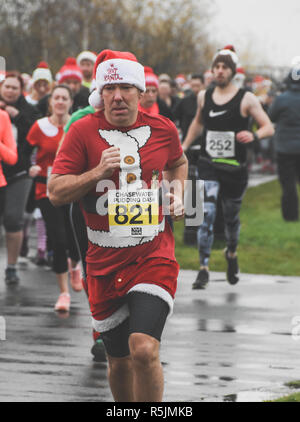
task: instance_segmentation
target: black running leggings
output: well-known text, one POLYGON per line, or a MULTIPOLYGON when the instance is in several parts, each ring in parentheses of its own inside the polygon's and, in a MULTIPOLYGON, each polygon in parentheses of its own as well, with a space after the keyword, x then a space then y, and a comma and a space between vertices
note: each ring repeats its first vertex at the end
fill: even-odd
POLYGON ((107 352, 109 356, 118 358, 125 357, 130 355, 129 344, 129 336, 134 333, 141 333, 146 334, 160 341, 161 337, 169 311, 169 307, 167 303, 159 297, 147 293, 137 292, 130 292, 125 298, 129 308, 129 317, 121 324, 115 328, 107 332, 101 333, 101 337, 104 343, 107 352))
POLYGON ((0 187, 0 226, 2 223, 2 216, 4 211, 5 199, 5 187, 0 187))
POLYGON ((53 269, 55 273, 60 274, 68 271, 68 265, 67 260, 68 256, 74 261, 79 262, 79 256, 76 245, 70 222, 69 213, 70 206, 66 205, 61 207, 54 207, 51 203, 48 198, 44 198, 38 201, 38 205, 40 209, 46 225, 47 230, 47 234, 50 238, 50 242, 53 249, 53 269))

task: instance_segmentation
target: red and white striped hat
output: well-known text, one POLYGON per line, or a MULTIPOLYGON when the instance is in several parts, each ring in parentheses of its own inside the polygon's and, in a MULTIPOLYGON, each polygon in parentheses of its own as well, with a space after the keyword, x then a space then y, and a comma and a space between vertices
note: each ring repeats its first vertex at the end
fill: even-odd
POLYGON ((145 85, 148 86, 153 86, 157 88, 158 88, 159 84, 158 76, 156 75, 151 67, 147 66, 144 67, 145 77, 145 85))
POLYGON ((60 85, 62 83, 67 79, 74 79, 79 81, 82 82, 83 77, 82 72, 78 65, 77 64, 76 59, 72 57, 70 57, 66 59, 65 63, 59 71, 57 75, 56 76, 57 81, 60 85))

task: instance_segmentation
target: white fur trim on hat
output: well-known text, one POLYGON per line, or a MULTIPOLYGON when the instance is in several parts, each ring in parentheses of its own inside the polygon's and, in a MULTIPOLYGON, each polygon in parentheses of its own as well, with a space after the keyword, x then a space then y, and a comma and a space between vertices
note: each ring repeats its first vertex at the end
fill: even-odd
POLYGON ((233 61, 237 66, 239 62, 239 60, 237 54, 231 50, 227 49, 223 49, 223 50, 218 51, 215 55, 213 59, 213 63, 217 56, 222 55, 230 55, 233 61))
POLYGON ((101 62, 98 66, 96 72, 96 83, 97 89, 90 95, 89 100, 90 105, 95 108, 99 108, 103 104, 101 98, 101 93, 104 86, 110 84, 128 84, 136 86, 139 89, 144 92, 146 91, 144 68, 140 63, 131 60, 121 59, 112 59, 101 62))
POLYGON ((39 80, 45 80, 49 82, 51 85, 52 81, 52 75, 50 69, 44 68, 36 68, 32 76, 33 82, 37 82, 39 80))
POLYGON ((140 292, 149 294, 160 298, 169 305, 169 312, 168 317, 172 316, 173 311, 174 301, 173 297, 163 288, 155 284, 147 283, 141 283, 132 287, 127 293, 128 294, 132 292, 140 292))
POLYGON ((98 109, 96 108, 100 108, 103 106, 103 102, 101 96, 101 95, 98 90, 99 89, 95 89, 90 95, 88 99, 89 103, 93 108, 98 109))
POLYGON ((77 59, 77 64, 80 65, 80 62, 83 60, 89 60, 94 63, 96 62, 97 56, 97 55, 92 52, 88 51, 83 51, 78 55, 76 61, 77 59))

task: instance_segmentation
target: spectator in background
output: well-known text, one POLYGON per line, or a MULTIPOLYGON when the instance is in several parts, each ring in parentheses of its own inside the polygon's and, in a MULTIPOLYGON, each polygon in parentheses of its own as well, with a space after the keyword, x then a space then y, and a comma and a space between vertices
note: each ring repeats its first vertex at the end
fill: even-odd
POLYGON ((274 138, 275 150, 277 157, 277 161, 278 175, 282 190, 281 205, 282 215, 285 221, 295 221, 299 220, 299 203, 297 191, 297 184, 300 180, 300 79, 297 70, 292 69, 289 74, 286 81, 287 90, 276 98, 270 108, 269 113, 270 118, 276 125, 274 138))
POLYGON ((63 84, 67 85, 70 89, 72 93, 73 97, 73 105, 71 110, 71 114, 76 111, 89 105, 88 99, 90 94, 90 92, 88 88, 82 85, 83 77, 82 71, 77 64, 74 57, 67 58, 63 67, 59 71, 57 80, 58 84, 63 84))
POLYGON ((47 63, 45 62, 40 62, 37 67, 34 71, 32 77, 32 88, 31 93, 24 97, 29 104, 36 106, 40 100, 44 97, 50 92, 53 81, 51 72, 47 63))
POLYGON ((175 80, 171 80, 171 96, 175 98, 178 98, 178 103, 180 100, 180 99, 182 96, 180 92, 179 88, 175 80))
MULTIPOLYGON (((73 97, 73 104, 70 113, 72 113, 89 105, 88 99, 90 92, 88 88, 82 85, 83 77, 82 71, 77 64, 76 59, 72 57, 68 57, 56 76, 57 83, 67 85, 71 89, 73 97)), ((38 104, 38 108, 43 117, 49 115, 49 95, 46 95, 38 104)))
POLYGON ((244 88, 245 86, 245 82, 246 78, 245 69, 242 67, 237 67, 236 73, 232 81, 235 86, 239 88, 244 88))
POLYGON ((181 98, 183 98, 185 94, 184 92, 186 89, 187 82, 186 78, 184 74, 178 74, 175 79, 175 83, 176 83, 178 87, 178 91, 177 95, 181 98))
POLYGON ((63 129, 70 117, 69 113, 72 103, 72 94, 70 89, 66 86, 58 85, 53 90, 50 97, 50 103, 51 115, 38 120, 31 128, 27 137, 29 143, 38 150, 37 155, 36 165, 30 168, 30 173, 32 177, 36 177, 36 183, 35 196, 47 227, 47 232, 53 248, 53 269, 56 274, 58 283, 60 290, 60 294, 55 306, 55 311, 69 311, 70 305, 70 297, 68 285, 68 251, 70 256, 69 268, 71 285, 75 291, 80 291, 82 288, 80 267, 78 265, 79 258, 74 239, 72 234, 69 217, 69 206, 55 208, 50 202, 48 198, 47 187, 47 180, 52 168, 53 162, 55 158, 58 146, 64 133, 63 129))
POLYGON ((212 72, 209 68, 208 70, 204 72, 204 88, 207 89, 213 82, 214 81, 214 77, 212 72))
POLYGON ((23 94, 24 96, 28 95, 31 91, 32 87, 32 79, 31 75, 30 75, 26 73, 22 73, 21 76, 21 77, 23 81, 23 87, 24 85, 23 94))
POLYGON ((158 97, 157 101, 161 112, 159 113, 173 121, 174 119, 173 112, 174 102, 175 104, 175 99, 171 94, 172 90, 171 89, 171 80, 165 80, 159 80, 158 91, 158 97))
POLYGON ((16 143, 13 134, 11 124, 8 114, 4 111, 0 109, 0 221, 4 210, 5 196, 5 187, 7 184, 2 169, 1 161, 9 165, 15 165, 18 157, 16 143))
POLYGON ((82 51, 78 56, 76 60, 77 60, 77 64, 80 68, 83 76, 82 85, 87 88, 90 89, 93 79, 93 71, 95 62, 98 56, 94 53, 89 51, 82 51))
MULTIPOLYGON (((197 98, 199 93, 204 87, 204 79, 202 74, 193 74, 190 80, 191 94, 180 100, 174 111, 174 116, 180 129, 182 141, 186 137, 189 127, 197 111, 197 98)), ((200 178, 198 176, 197 164, 200 152, 200 146, 201 136, 198 136, 196 140, 186 153, 187 158, 189 162, 189 179, 193 181, 200 178)), ((184 243, 188 245, 197 245, 197 235, 198 227, 190 226, 185 226, 184 231, 184 243)))
POLYGON ((35 108, 27 103, 23 95, 23 81, 20 75, 16 73, 8 73, 0 88, 0 108, 4 109, 9 115, 13 128, 14 136, 17 142, 18 156, 18 162, 13 166, 3 165, 4 174, 7 181, 3 220, 4 226, 6 233, 7 255, 7 267, 5 271, 5 280, 7 284, 13 283, 17 283, 19 280, 16 269, 17 260, 19 256, 23 238, 23 225, 24 213, 32 182, 28 174, 30 163, 31 148, 26 140, 27 133, 34 122, 39 116, 35 108))
POLYGON ((146 90, 143 94, 139 102, 139 110, 151 114, 156 115, 160 114, 160 110, 157 102, 158 96, 158 89, 159 83, 158 78, 155 74, 152 68, 144 65, 145 78, 146 90))
POLYGON ((184 139, 187 133, 189 127, 196 113, 197 109, 197 97, 200 90, 204 89, 204 80, 203 75, 199 74, 193 74, 190 80, 191 94, 180 100, 175 109, 174 110, 174 116, 176 121, 177 119, 181 131, 182 139, 184 139))

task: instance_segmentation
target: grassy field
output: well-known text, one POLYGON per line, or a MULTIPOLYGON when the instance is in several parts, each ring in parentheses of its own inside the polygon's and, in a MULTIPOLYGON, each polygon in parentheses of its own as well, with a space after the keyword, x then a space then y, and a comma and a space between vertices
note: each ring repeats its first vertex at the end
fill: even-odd
MULTIPOLYGON (((282 219, 280 205, 281 190, 278 181, 274 181, 252 188, 248 189, 243 202, 241 213, 241 229, 240 242, 238 250, 240 270, 245 273, 262 274, 268 274, 288 276, 300 276, 300 222, 286 222, 282 219)), ((185 246, 183 242, 183 231, 184 225, 182 221, 175 224, 176 256, 179 263, 182 269, 192 269, 197 270, 199 267, 199 260, 197 247, 185 246)), ((225 243, 219 241, 214 243, 210 263, 210 269, 213 271, 226 271, 226 266, 223 251, 225 243)))

